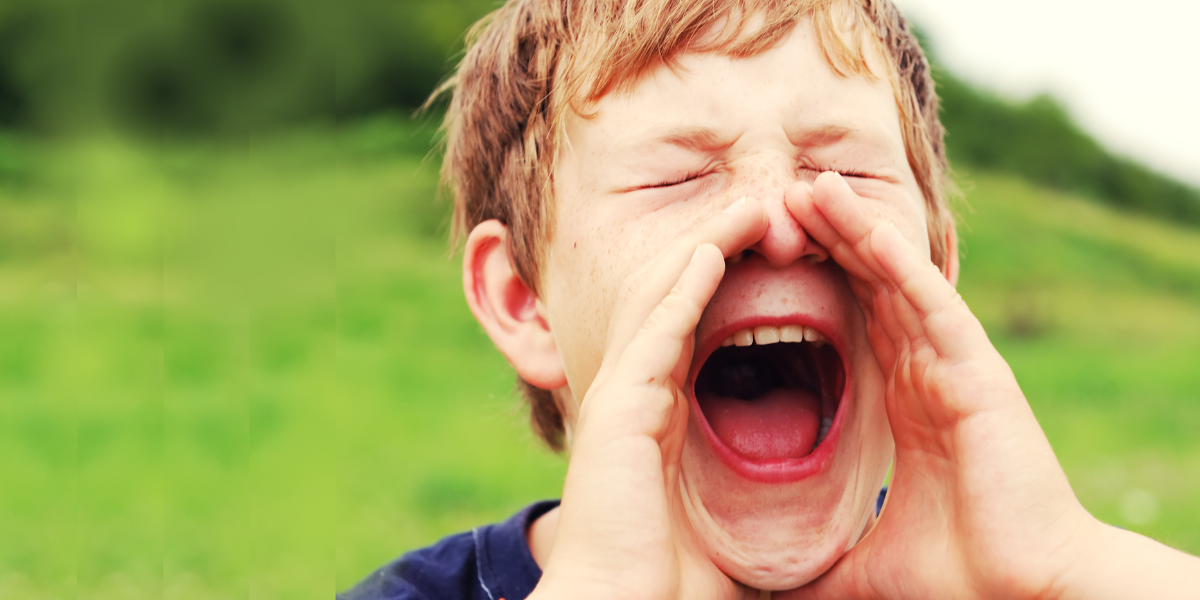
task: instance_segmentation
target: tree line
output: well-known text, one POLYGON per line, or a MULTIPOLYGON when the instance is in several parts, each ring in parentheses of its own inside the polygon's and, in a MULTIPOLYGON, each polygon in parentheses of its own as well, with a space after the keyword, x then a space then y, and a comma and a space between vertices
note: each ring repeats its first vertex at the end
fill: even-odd
MULTIPOLYGON (((243 135, 315 120, 334 121, 385 111, 412 113, 444 77, 461 51, 464 30, 498 3, 491 0, 106 0, 6 0, 0 8, 0 129, 32 135, 57 135, 97 127, 116 127, 145 134, 191 136, 243 135)), ((1200 225, 1200 191, 1107 149, 1078 127, 1058 102, 1046 95, 1018 103, 977 88, 935 65, 949 152, 956 164, 1014 173, 1044 185, 1081 193, 1113 205, 1200 225)))

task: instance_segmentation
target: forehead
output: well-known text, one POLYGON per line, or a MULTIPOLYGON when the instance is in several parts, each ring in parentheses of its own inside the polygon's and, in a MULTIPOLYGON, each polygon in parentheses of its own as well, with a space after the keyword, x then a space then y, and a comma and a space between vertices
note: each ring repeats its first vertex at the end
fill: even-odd
MULTIPOLYGON (((842 76, 832 69, 809 23, 803 20, 778 46, 749 58, 734 58, 715 53, 679 55, 673 63, 653 69, 628 90, 611 93, 587 107, 585 116, 569 111, 565 124, 566 152, 586 159, 627 157, 632 168, 644 164, 645 154, 672 147, 690 151, 716 150, 735 145, 747 135, 779 134, 798 149, 836 145, 847 151, 904 158, 905 150, 894 94, 887 77, 842 76)), ((881 54, 867 53, 868 63, 873 73, 886 73, 881 54)))

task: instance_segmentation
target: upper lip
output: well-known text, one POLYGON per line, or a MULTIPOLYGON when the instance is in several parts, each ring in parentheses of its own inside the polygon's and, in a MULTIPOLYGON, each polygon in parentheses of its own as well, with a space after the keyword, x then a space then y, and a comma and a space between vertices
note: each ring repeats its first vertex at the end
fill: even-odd
POLYGON ((819 274, 820 266, 802 265, 797 270, 798 274, 789 274, 767 266, 765 262, 747 260, 728 268, 725 277, 701 318, 696 329, 696 343, 691 370, 693 375, 725 338, 740 330, 765 325, 780 327, 787 325, 799 325, 815 328, 825 336, 843 358, 847 357, 844 298, 814 274, 819 274))

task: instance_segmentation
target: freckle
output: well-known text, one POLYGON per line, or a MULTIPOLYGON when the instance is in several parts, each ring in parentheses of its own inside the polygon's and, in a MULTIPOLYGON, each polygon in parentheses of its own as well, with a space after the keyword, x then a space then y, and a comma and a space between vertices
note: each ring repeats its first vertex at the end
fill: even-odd
POLYGON ((647 384, 653 384, 655 380, 655 379, 653 376, 648 379, 647 384))

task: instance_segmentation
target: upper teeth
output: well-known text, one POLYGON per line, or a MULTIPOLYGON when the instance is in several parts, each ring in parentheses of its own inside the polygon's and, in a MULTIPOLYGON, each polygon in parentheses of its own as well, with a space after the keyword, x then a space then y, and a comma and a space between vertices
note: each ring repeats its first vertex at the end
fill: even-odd
POLYGON ((781 327, 767 326, 760 326, 739 330, 721 342, 721 346, 748 346, 753 344, 762 345, 772 344, 780 342, 802 342, 807 341, 820 346, 828 342, 827 338, 815 328, 797 325, 786 325, 781 327))

